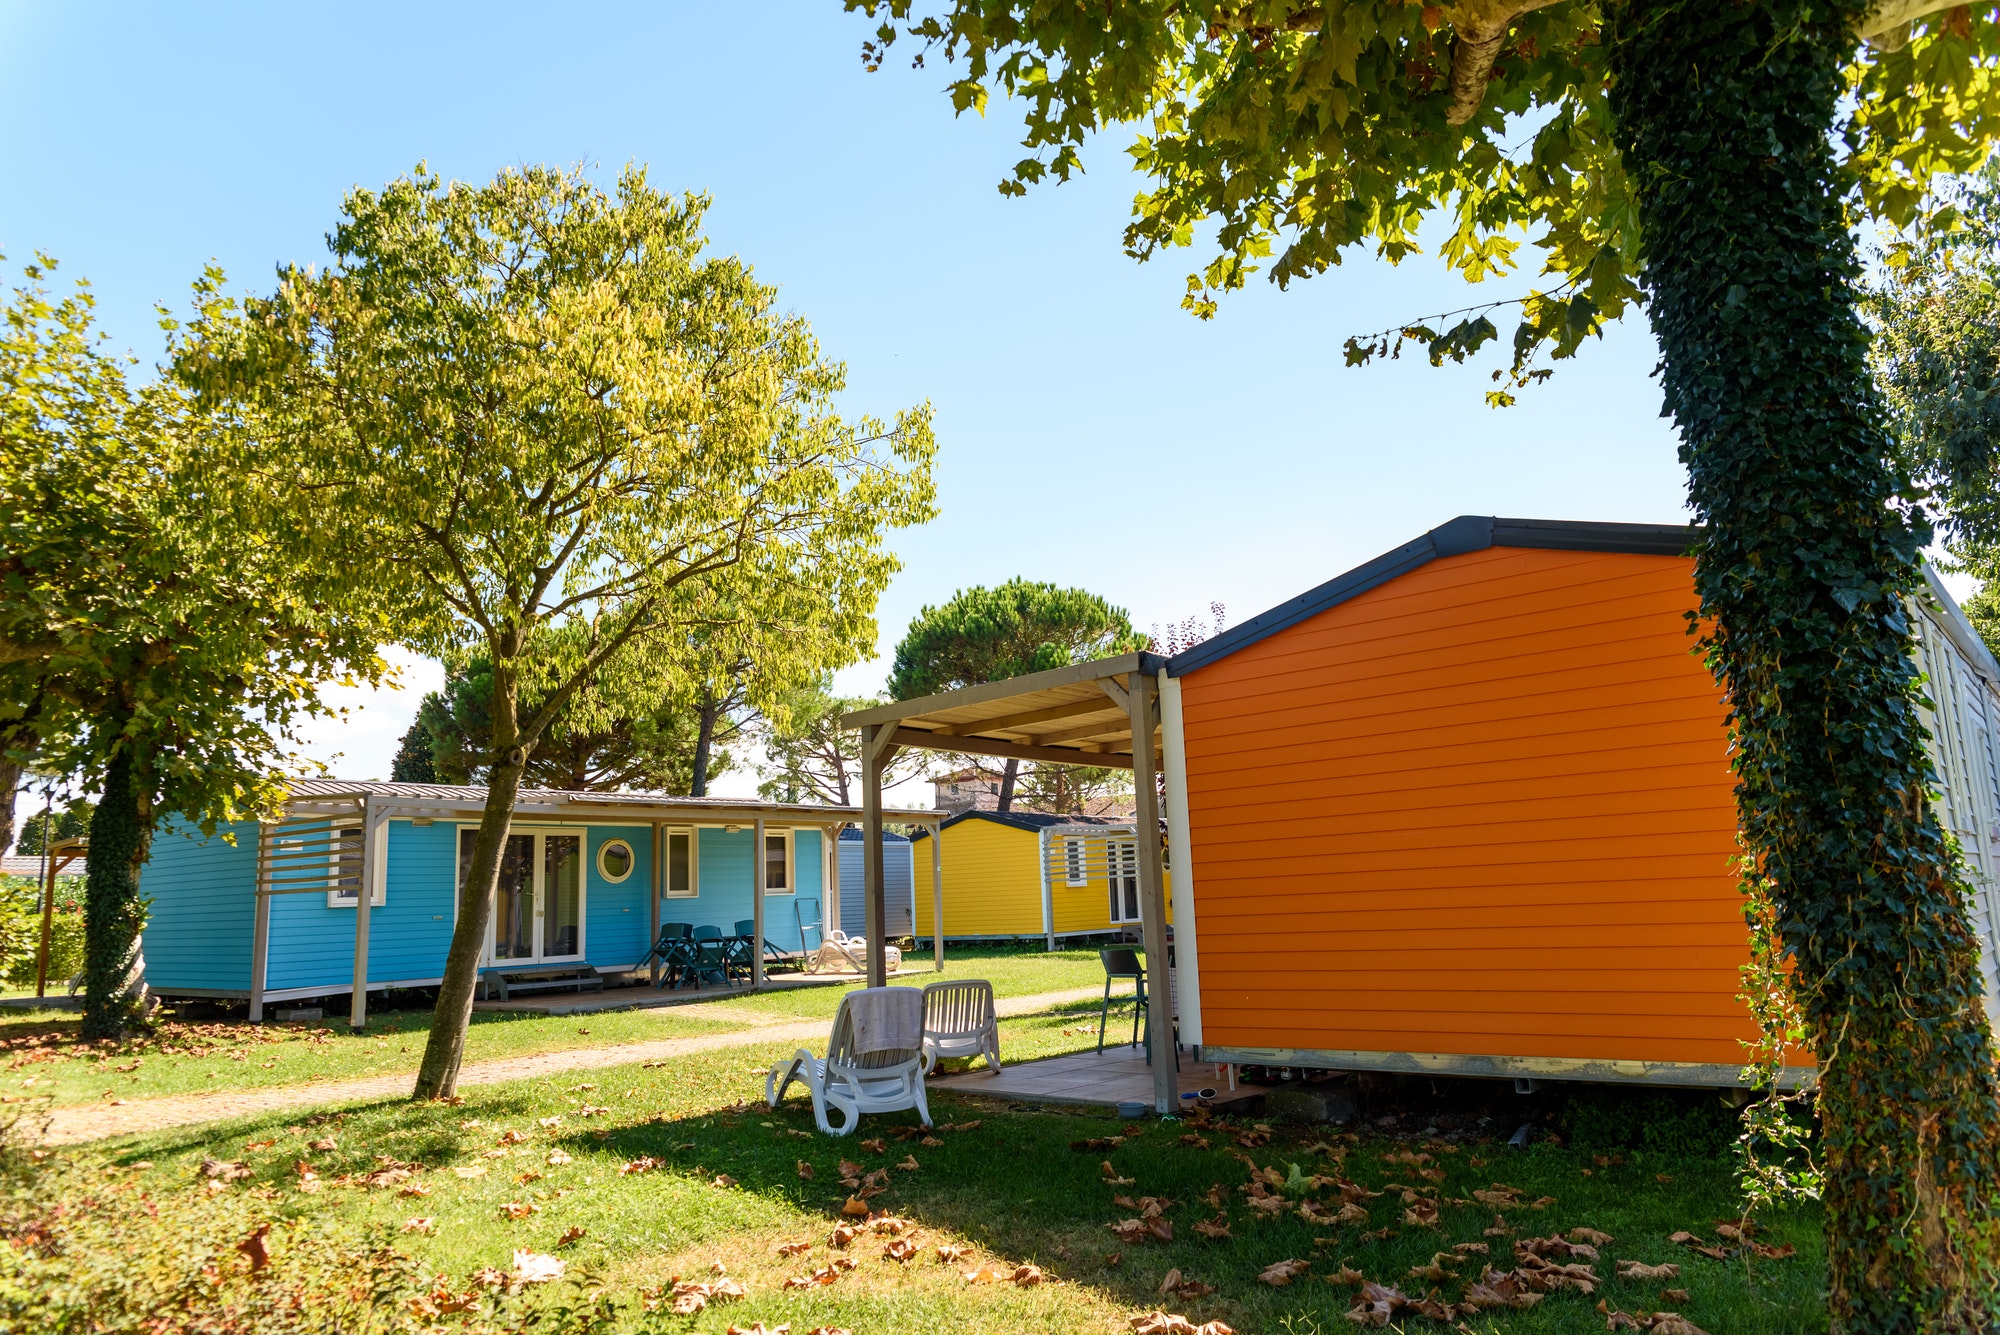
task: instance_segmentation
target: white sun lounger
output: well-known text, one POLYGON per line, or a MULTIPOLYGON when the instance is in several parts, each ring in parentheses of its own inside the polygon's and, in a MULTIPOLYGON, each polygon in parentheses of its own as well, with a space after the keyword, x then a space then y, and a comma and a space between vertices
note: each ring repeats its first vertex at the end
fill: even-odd
POLYGON ((767 1078, 767 1104, 775 1110, 793 1080, 803 1083, 811 1099, 816 1124, 825 1134, 843 1136, 852 1132, 862 1114, 915 1109, 926 1129, 932 1125, 925 1095, 923 1049, 923 992, 914 988, 855 989, 844 997, 834 1020, 825 1059, 802 1048, 788 1061, 775 1064, 767 1078), (856 1023, 856 1009, 872 1010, 875 1023, 856 1023), (835 1112, 841 1114, 838 1127, 830 1120, 835 1112))
POLYGON ((923 1043, 924 1071, 927 1075, 941 1058, 984 1056, 991 1071, 1001 1071, 995 999, 991 983, 984 980, 958 980, 930 984, 924 988, 925 1008, 923 1043))

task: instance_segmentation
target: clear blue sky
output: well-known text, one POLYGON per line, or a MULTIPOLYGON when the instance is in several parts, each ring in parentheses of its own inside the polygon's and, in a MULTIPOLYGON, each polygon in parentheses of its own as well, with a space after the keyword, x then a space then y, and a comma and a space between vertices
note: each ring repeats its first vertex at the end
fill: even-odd
MULTIPOLYGON (((648 164, 657 185, 712 193, 711 244, 746 258, 850 368, 850 408, 881 413, 928 398, 937 408, 941 518, 895 539, 906 566, 879 608, 885 655, 917 609, 964 586, 1022 576, 1090 587, 1126 607, 1141 628, 1226 606, 1234 623, 1460 513, 1626 521, 1684 521, 1683 480, 1652 372, 1657 350, 1641 321, 1628 322, 1507 411, 1484 407, 1485 369, 1342 365, 1343 337, 1525 289, 1526 278, 1471 289, 1423 256, 1394 268, 1364 257, 1282 294, 1259 279, 1205 324, 1178 309, 1193 251, 1139 265, 1121 254, 1118 236, 1138 186, 1115 129, 1088 155, 1086 179, 1010 201, 994 185, 1020 153, 1007 107, 955 121, 937 68, 864 73, 857 54, 869 26, 831 0, 770 5, 586 4, 111 5, 0 0, 0 246, 12 269, 39 248, 95 284, 106 329, 145 359, 157 354, 154 303, 177 304, 211 256, 240 288, 268 288, 275 263, 318 260, 345 189, 378 185, 423 160, 445 175, 478 180, 511 163, 585 163, 607 179, 627 160, 648 164)), ((316 735, 312 749, 345 777, 383 777, 416 692, 369 699, 350 725, 316 735)), ((843 673, 845 690, 878 689, 885 661, 843 673)))

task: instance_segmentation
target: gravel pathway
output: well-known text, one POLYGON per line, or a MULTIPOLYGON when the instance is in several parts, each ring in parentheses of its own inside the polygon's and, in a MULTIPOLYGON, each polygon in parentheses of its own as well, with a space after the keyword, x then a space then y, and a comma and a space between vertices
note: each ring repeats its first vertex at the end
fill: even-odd
MULTIPOLYGON (((170 1096, 132 1101, 121 1105, 93 1104, 54 1108, 42 1138, 45 1144, 66 1144, 329 1103, 407 1097, 415 1074, 408 1072, 320 1084, 170 1096)), ((461 1068, 460 1086, 482 1085, 644 1061, 662 1060, 726 1048, 781 1043, 820 1046, 830 1027, 830 1019, 788 1020, 716 1004, 713 1010, 694 1009, 697 1017, 741 1021, 747 1027, 735 1032, 589 1048, 576 1048, 469 1064, 461 1068)), ((997 1009, 1001 1017, 1016 1017, 1099 996, 1101 989, 1082 988, 998 1000, 997 1009)))

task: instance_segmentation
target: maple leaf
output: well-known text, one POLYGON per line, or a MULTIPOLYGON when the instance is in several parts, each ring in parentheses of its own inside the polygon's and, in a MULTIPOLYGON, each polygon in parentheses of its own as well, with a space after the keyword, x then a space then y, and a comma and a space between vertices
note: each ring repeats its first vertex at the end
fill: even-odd
POLYGON ((1412 1267, 1407 1273, 1408 1278, 1420 1278, 1433 1283, 1439 1283, 1449 1280, 1454 1280, 1459 1277, 1449 1267, 1459 1262, 1461 1258, 1455 1252, 1436 1252, 1426 1265, 1412 1267))
POLYGON ((896 1166, 899 1170, 908 1171, 917 1171, 920 1165, 913 1155, 907 1155, 896 1166))
POLYGON ((718 1174, 710 1184, 713 1188, 724 1189, 737 1185, 736 1179, 726 1174, 718 1174))
POLYGON ((1752 1241, 1749 1245, 1750 1250, 1754 1256, 1763 1259, 1784 1259, 1795 1255, 1796 1249, 1794 1244, 1787 1243, 1775 1246, 1765 1244, 1761 1242, 1752 1241))
POLYGON ((1348 1285, 1357 1285, 1365 1282, 1365 1278, 1362 1273, 1348 1265, 1343 1261, 1335 1271, 1325 1277, 1329 1284, 1348 1285))
POLYGON ((1520 1208, 1522 1193, 1519 1189, 1494 1182, 1489 1189, 1475 1189, 1471 1194, 1473 1199, 1499 1209, 1520 1208))
POLYGON ((515 1145, 526 1141, 530 1138, 527 1133, 516 1129, 510 1129, 503 1132, 495 1143, 502 1146, 515 1145))
POLYGON ((857 1142, 864 1151, 875 1154, 881 1154, 886 1152, 886 1145, 884 1139, 878 1137, 864 1140, 857 1142))
POLYGON ((839 1177, 850 1186, 858 1185, 861 1174, 865 1171, 864 1166, 843 1158, 839 1163, 838 1168, 839 1177))
POLYGON ((550 1152, 545 1161, 548 1166, 559 1167, 572 1162, 572 1158, 562 1150, 556 1149, 550 1152))
POLYGON ((1613 1235, 1588 1227, 1577 1227, 1570 1229, 1567 1236, 1573 1241, 1599 1246, 1607 1245, 1615 1241, 1613 1235))
POLYGON ((956 1264, 969 1255, 972 1249, 968 1246, 949 1244, 939 1244, 936 1249, 936 1256, 939 1264, 956 1264))
POLYGON ((869 1228, 878 1236, 893 1236, 903 1233, 909 1226, 908 1220, 884 1213, 871 1215, 866 1222, 869 1228))
POLYGON ((1468 1286, 1461 1300, 1463 1305, 1474 1310, 1493 1308, 1525 1309, 1540 1301, 1542 1294, 1532 1291, 1521 1279, 1518 1272, 1499 1272, 1487 1267, 1479 1280, 1468 1286))
POLYGON ((499 1211, 506 1219, 517 1221, 526 1217, 533 1213, 538 1212, 538 1208, 533 1202, 506 1202, 499 1207, 499 1211))
POLYGON ((847 1224, 840 1224, 835 1227, 829 1236, 828 1245, 834 1248, 845 1248, 860 1231, 854 1226, 847 1224))
POLYGON ((777 1249, 777 1254, 782 1257, 789 1257, 803 1254, 811 1250, 812 1244, 808 1241, 781 1243, 777 1249))
POLYGON ((564 1231, 555 1244, 557 1248, 567 1247, 579 1241, 586 1236, 586 1230, 580 1226, 571 1226, 564 1231))
POLYGON ((1131 1185, 1135 1179, 1119 1175, 1108 1159, 1101 1164, 1101 1171, 1106 1185, 1116 1186, 1131 1185))
POLYGON ((1218 1240, 1231 1237, 1230 1226, 1225 1216, 1219 1214, 1214 1220, 1197 1222, 1192 1225, 1194 1231, 1211 1240, 1218 1240))
POLYGON ((331 1137, 325 1137, 310 1142, 307 1147, 310 1151, 333 1151, 337 1149, 336 1141, 331 1137))
POLYGON ((999 1282, 1004 1279, 1011 1279, 1012 1272, 1000 1268, 994 1263, 989 1261, 970 1271, 964 1272, 963 1278, 968 1283, 979 1284, 999 1282))
POLYGON ((402 1227, 400 1231, 407 1233, 430 1234, 435 1232, 437 1221, 435 1217, 425 1217, 419 1216, 408 1219, 402 1227))
POLYGON ((225 1182, 246 1179, 254 1175, 248 1164, 241 1161, 224 1161, 206 1157, 201 1162, 200 1171, 205 1177, 225 1182))
POLYGON ((1191 1147, 1206 1150, 1211 1148, 1211 1143, 1207 1138, 1195 1133, 1191 1133, 1180 1136, 1180 1143, 1191 1147))
POLYGON ((914 1241, 908 1238, 896 1238, 885 1247, 883 1253, 884 1257, 898 1262, 906 1262, 914 1258, 920 1250, 914 1241))
POLYGON ((619 1169, 620 1175, 632 1175, 644 1173, 660 1165, 661 1161, 649 1156, 642 1156, 637 1159, 623 1163, 619 1169))
MULTIPOLYGON (((827 1326, 820 1326, 812 1329, 806 1335, 852 1335, 850 1328, 827 1326)), ((787 1328, 774 1328, 770 1335, 779 1335, 779 1331, 787 1328)))
POLYGON ((267 1241, 272 1225, 267 1222, 260 1225, 251 1233, 237 1244, 236 1249, 248 1258, 252 1272, 260 1270, 269 1263, 270 1258, 267 1241))
POLYGON ((842 1216, 864 1219, 871 1213, 871 1209, 863 1198, 856 1196, 851 1196, 841 1210, 842 1216))
POLYGON ((1287 1259, 1267 1265, 1258 1276, 1259 1282, 1275 1287, 1282 1287, 1290 1284, 1298 1277, 1308 1272, 1310 1268, 1310 1262, 1298 1259, 1287 1259))
POLYGON ((727 1335, 789 1335, 791 1328, 790 1323, 783 1323, 773 1326, 767 1326, 763 1321, 757 1321, 748 1326, 730 1325, 727 1329, 727 1335))

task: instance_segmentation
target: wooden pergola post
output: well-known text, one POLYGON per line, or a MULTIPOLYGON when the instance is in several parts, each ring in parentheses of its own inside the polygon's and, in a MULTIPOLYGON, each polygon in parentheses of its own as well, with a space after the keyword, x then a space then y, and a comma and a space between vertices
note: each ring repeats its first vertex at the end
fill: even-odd
POLYGON ((360 800, 362 830, 361 871, 357 893, 353 974, 350 1020, 351 1027, 358 1030, 366 1027, 369 942, 372 901, 383 851, 383 838, 386 828, 386 812, 377 812, 370 797, 364 795, 360 800))
POLYGON ((251 1023, 261 1023, 263 1019, 265 980, 267 971, 273 868, 273 842, 277 826, 260 822, 258 829, 257 870, 254 893, 252 950, 249 984, 249 1019, 251 1023))
POLYGON ((932 824, 931 830, 934 924, 934 971, 942 972, 944 968, 944 943, 941 829, 942 821, 932 824))
POLYGON ((1176 1114, 1179 1100, 1175 1067, 1176 1049, 1166 927, 1166 907, 1156 779, 1157 759, 1154 732, 1158 717, 1157 682, 1142 670, 1127 676, 1127 705, 1131 726, 1135 812, 1134 819, 1149 1016, 1151 1065, 1154 1083, 1156 1112, 1162 1115, 1176 1114))
POLYGON ((863 831, 864 891, 869 987, 886 987, 884 864, 882 845, 882 782, 884 769, 895 748, 889 742, 894 730, 892 725, 869 725, 862 730, 863 783, 863 831))
POLYGON ((753 988, 761 988, 764 982, 763 944, 765 936, 765 904, 767 873, 766 827, 763 817, 758 816, 753 823, 753 926, 751 947, 751 983, 753 988))

